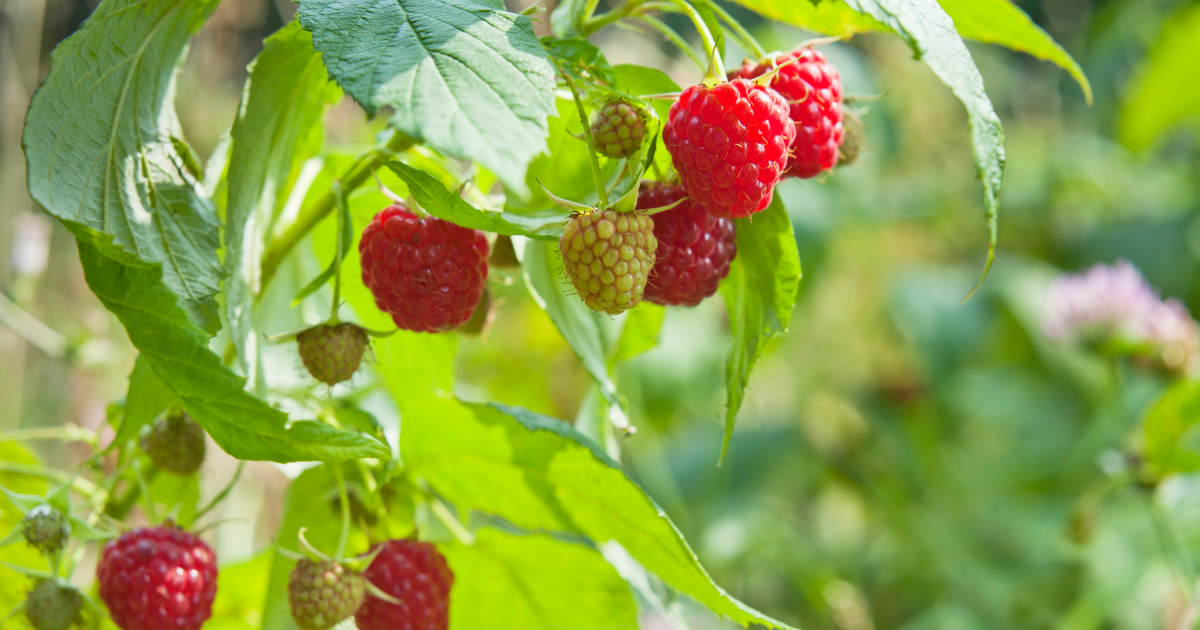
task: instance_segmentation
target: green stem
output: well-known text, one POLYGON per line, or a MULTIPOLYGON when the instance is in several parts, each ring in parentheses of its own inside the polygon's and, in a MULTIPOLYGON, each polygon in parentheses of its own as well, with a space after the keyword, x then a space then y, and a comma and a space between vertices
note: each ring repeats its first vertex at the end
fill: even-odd
POLYGON ((334 180, 334 192, 336 196, 338 209, 337 216, 337 245, 335 251, 333 297, 332 301, 330 323, 333 324, 337 323, 337 314, 339 309, 341 276, 340 275, 340 266, 344 253, 349 246, 345 241, 344 232, 346 228, 345 223, 348 219, 348 210, 345 190, 340 181, 334 180))
MULTIPOLYGON (((0 472, 18 474, 38 477, 62 483, 72 480, 72 475, 62 471, 38 465, 32 465, 0 460, 0 472)), ((90 498, 101 491, 89 480, 76 476, 72 484, 73 489, 86 497, 90 498)))
POLYGON ((342 518, 341 529, 335 558, 342 559, 344 556, 348 540, 351 521, 351 514, 349 500, 343 473, 340 463, 333 466, 335 479, 338 487, 340 505, 342 518))
POLYGON ((13 431, 0 435, 0 442, 23 441, 45 439, 60 440, 68 442, 81 441, 96 445, 96 436, 94 432, 71 424, 62 427, 51 427, 13 431))
POLYGON ((724 66, 718 49, 715 40, 704 21, 694 7, 686 0, 669 0, 691 19, 701 38, 705 46, 706 56, 711 57, 712 65, 716 72, 720 73, 724 73, 724 66))
POLYGON ((598 17, 593 18, 589 12, 581 25, 581 31, 585 37, 615 22, 632 14, 646 0, 629 0, 620 7, 613 9, 598 17))
POLYGON ((135 459, 133 462, 133 468, 137 485, 145 500, 146 516, 151 525, 158 525, 159 523, 156 504, 149 490, 149 485, 147 479, 143 474, 141 462, 135 459))
MULTIPOLYGON (((337 201, 337 195, 331 190, 324 194, 310 205, 301 209, 295 221, 280 235, 274 238, 268 245, 262 259, 262 286, 265 287, 273 277, 285 257, 307 233, 335 208, 337 201)), ((382 147, 378 147, 359 157, 350 168, 337 178, 347 192, 357 189, 381 166, 384 160, 396 153, 406 150, 417 142, 405 134, 394 130, 391 139, 382 147)))
POLYGON ((206 505, 196 513, 193 518, 193 522, 198 522, 200 518, 204 516, 228 497, 243 472, 245 464, 245 460, 239 460, 234 476, 226 486, 206 505))
POLYGON ((584 10, 582 14, 582 19, 585 23, 591 19, 598 5, 599 0, 587 0, 584 10))
POLYGON ((69 347, 67 339, 47 326, 0 292, 0 323, 4 324, 41 351, 48 356, 55 358, 61 358, 67 355, 69 347))
POLYGON ((756 57, 760 62, 766 55, 766 51, 752 35, 723 8, 716 2, 712 2, 710 6, 717 15, 723 21, 732 29, 739 39, 756 57))
POLYGON ((441 500, 433 496, 429 496, 429 503, 431 510, 437 518, 441 521, 460 543, 467 545, 474 545, 475 538, 472 532, 467 529, 441 500))
POLYGON ((607 208, 609 204, 602 174, 600 169, 593 139, 585 110, 580 97, 575 83, 568 73, 564 72, 562 74, 573 97, 582 124, 584 137, 595 181, 596 187, 601 204, 601 208, 607 208))
MULTIPOLYGON (((134 484, 127 487, 126 491, 113 502, 108 503, 104 509, 104 514, 115 520, 123 520, 136 504, 140 497, 141 493, 141 489, 140 484, 134 484)), ((147 473, 145 477, 146 482, 154 479, 158 472, 157 467, 152 467, 147 473)))
POLYGON ((709 64, 705 61, 703 57, 696 53, 693 47, 687 43, 681 35, 664 22, 656 17, 647 15, 638 15, 633 18, 641 21, 660 33, 697 64, 700 68, 702 72, 707 71, 709 64))

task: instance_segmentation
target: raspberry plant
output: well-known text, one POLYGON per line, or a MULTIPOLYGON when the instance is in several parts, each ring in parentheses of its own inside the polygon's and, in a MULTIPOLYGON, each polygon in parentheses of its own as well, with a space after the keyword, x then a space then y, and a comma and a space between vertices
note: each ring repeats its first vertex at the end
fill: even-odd
MULTIPOLYGON (((216 555, 201 537, 209 511, 226 492, 198 506, 195 496, 154 492, 157 472, 193 473, 204 446, 167 440, 189 417, 224 453, 241 460, 318 463, 293 479, 271 563, 263 620, 268 627, 328 627, 353 613, 360 628, 635 628, 638 605, 664 607, 678 593, 743 626, 790 627, 739 601, 712 581, 673 523, 622 469, 618 434, 637 439, 611 370, 633 354, 621 331, 662 325, 640 298, 663 304, 693 306, 719 289, 730 312, 724 447, 728 446, 751 370, 769 339, 787 329, 801 276, 790 216, 773 190, 791 160, 797 175, 837 174, 836 153, 854 159, 859 144, 842 148, 841 86, 836 70, 809 42, 788 55, 771 55, 716 2, 623 0, 600 12, 596 2, 562 2, 548 17, 554 36, 535 38, 530 17, 478 0, 300 0, 296 18, 268 37, 253 66, 225 148, 200 165, 175 114, 174 83, 189 42, 220 0, 102 0, 86 23, 55 51, 48 75, 32 100, 23 135, 31 197, 75 236, 87 284, 141 352, 125 397, 110 413, 113 435, 74 477, 44 496, 8 495, 32 519, 55 513, 63 528, 30 538, 46 556, 48 570, 28 569, 32 591, 83 603, 46 628, 106 614, 121 629, 202 627, 220 587, 216 555), (515 407, 458 398, 454 380, 454 330, 477 315, 469 333, 504 315, 488 298, 489 252, 503 278, 522 280, 594 380, 597 401, 575 425, 515 407), (680 86, 657 68, 610 64, 587 37, 616 25, 656 29, 697 64, 693 85, 680 86), (392 111, 375 147, 342 160, 320 142, 326 112, 345 95, 371 116, 392 111), (315 544, 334 545, 354 563, 376 549, 363 583, 336 561, 296 560, 290 546, 304 528, 315 544), (264 360, 268 340, 295 339, 287 346, 320 383, 300 392, 264 360), (86 549, 114 537, 100 552, 97 602, 62 585, 86 549), (755 56, 731 82, 721 52, 727 37, 755 56), (356 391, 386 391, 389 415, 380 418, 357 407, 356 391), (654 13, 678 12, 692 24, 697 40, 689 43, 654 13), (137 508, 151 526, 129 530, 123 524, 137 508), (370 334, 377 362, 359 367, 370 334), (386 181, 391 199, 369 192, 375 178, 386 181), (320 166, 316 176, 299 177, 306 163, 320 166), (329 308, 325 322, 300 314, 329 308)), ((990 266, 1004 157, 1003 132, 952 18, 933 0, 852 0, 819 8, 799 0, 792 7, 744 0, 768 18, 847 37, 866 28, 894 32, 914 50, 966 107, 990 236, 984 276, 990 266)), ((971 35, 1026 50, 1058 50, 1027 20, 989 34, 976 14, 971 35)), ((27 614, 48 620, 40 602, 27 614)))

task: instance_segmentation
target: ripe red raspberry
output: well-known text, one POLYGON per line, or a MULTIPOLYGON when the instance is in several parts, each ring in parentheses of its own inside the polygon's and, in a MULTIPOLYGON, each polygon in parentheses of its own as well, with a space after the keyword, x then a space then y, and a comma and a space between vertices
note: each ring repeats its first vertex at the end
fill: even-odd
POLYGON ((618 99, 611 99, 600 105, 591 124, 591 133, 594 139, 596 152, 610 158, 626 158, 636 153, 641 146, 646 126, 644 114, 637 106, 618 99))
POLYGON ((202 464, 206 453, 206 435, 202 427, 183 411, 168 415, 152 425, 149 431, 141 440, 141 446, 157 467, 177 475, 186 476, 194 474, 202 464))
MULTIPOLYGON (((694 306, 717 291, 720 280, 727 276, 731 262, 736 254, 735 229, 733 219, 714 217, 689 199, 670 209, 654 215, 654 232, 658 242, 656 261, 649 277, 644 294, 645 299, 656 304, 694 306)), ((637 209, 647 209, 669 205, 687 196, 687 192, 678 184, 665 185, 655 182, 643 182, 638 196, 637 209)))
POLYGON ((368 595, 354 618, 359 630, 444 630, 448 629, 449 598, 454 576, 442 556, 432 544, 406 539, 387 541, 364 575, 373 585, 402 603, 394 604, 368 595))
POLYGON ((774 186, 779 180, 788 159, 788 151, 796 135, 795 124, 789 119, 787 102, 777 92, 744 79, 736 79, 710 87, 698 85, 687 88, 672 106, 662 135, 684 186, 693 200, 715 216, 741 218, 765 209, 771 202, 774 186))
POLYGON ((820 51, 804 47, 776 57, 774 65, 769 59, 757 64, 747 61, 735 75, 740 78, 753 79, 793 59, 798 60, 781 68, 769 85, 781 94, 790 105, 790 117, 796 125, 796 135, 791 147, 791 155, 784 176, 809 178, 834 167, 838 161, 838 150, 843 141, 843 93, 839 74, 820 51))
POLYGON ((566 275, 585 304, 594 311, 615 315, 635 307, 642 299, 647 279, 653 265, 657 243, 653 233, 654 221, 642 212, 618 212, 614 210, 603 210, 575 216, 565 225, 559 244, 566 275))
POLYGON ((114 623, 123 630, 198 630, 210 616, 217 587, 217 564, 215 555, 209 546, 193 535, 174 527, 159 526, 131 530, 105 545, 96 570, 100 597, 107 607, 114 623))
POLYGON ((488 272, 488 243, 482 232, 465 228, 435 217, 418 217, 402 204, 394 204, 379 212, 364 230, 360 246, 363 280, 372 293, 379 308, 391 315, 397 326, 411 331, 438 332, 452 330, 468 320, 481 297, 488 272))
POLYGON ((361 327, 348 323, 341 323, 336 325, 319 324, 302 332, 297 336, 299 354, 304 365, 310 374, 317 380, 330 386, 350 379, 358 369, 368 344, 368 336, 361 327))
POLYGON ((362 604, 365 591, 365 582, 362 576, 351 571, 335 561, 316 562, 302 557, 289 575, 288 593, 290 610, 296 623, 302 630, 327 630, 354 614, 362 604))

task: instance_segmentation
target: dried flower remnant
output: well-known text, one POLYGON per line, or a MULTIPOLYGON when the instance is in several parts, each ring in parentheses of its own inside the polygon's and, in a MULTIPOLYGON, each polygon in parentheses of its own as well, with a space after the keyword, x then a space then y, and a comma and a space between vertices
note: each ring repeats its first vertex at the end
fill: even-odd
POLYGON ((1113 265, 1099 264, 1082 273, 1063 276, 1052 285, 1043 322, 1043 331, 1048 338, 1058 341, 1117 342, 1133 347, 1142 347, 1146 353, 1157 357, 1167 369, 1179 373, 1190 373, 1200 366, 1200 329, 1184 305, 1176 299, 1163 300, 1132 264, 1123 260, 1113 265))

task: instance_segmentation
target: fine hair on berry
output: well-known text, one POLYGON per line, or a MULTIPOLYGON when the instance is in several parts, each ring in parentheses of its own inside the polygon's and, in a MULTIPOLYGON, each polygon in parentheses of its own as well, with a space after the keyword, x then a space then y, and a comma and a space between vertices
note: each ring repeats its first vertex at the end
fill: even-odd
POLYGON ((771 79, 770 87, 780 93, 788 101, 790 118, 796 124, 796 135, 791 147, 791 155, 784 173, 784 177, 810 178, 835 167, 839 158, 839 148, 844 140, 843 90, 839 73, 820 51, 807 47, 800 47, 789 52, 758 63, 747 61, 735 76, 748 79, 759 77, 777 67, 779 72, 771 79))
POLYGON ((409 539, 397 540, 386 540, 364 575, 371 584, 400 602, 393 603, 368 595, 355 616, 355 622, 359 630, 447 630, 449 623, 449 599, 454 580, 454 576, 443 557, 433 544, 409 539))
POLYGON ((488 242, 483 232, 461 227, 448 221, 428 216, 419 217, 404 205, 397 203, 379 212, 364 230, 360 244, 363 282, 370 290, 378 307, 391 316, 399 328, 419 332, 440 332, 452 330, 469 319, 481 297, 488 272, 488 242))
POLYGON ((661 305, 694 306, 717 291, 720 281, 728 275, 731 262, 736 254, 735 228, 733 219, 715 217, 690 199, 681 185, 643 182, 638 197, 637 206, 640 210, 667 206, 680 200, 678 205, 654 215, 654 232, 658 245, 655 264, 648 279, 644 295, 646 300, 661 305))
POLYGON ((559 244, 566 275, 585 304, 594 311, 615 315, 630 309, 641 302, 647 279, 653 265, 657 243, 653 234, 654 222, 649 216, 641 212, 618 212, 613 209, 574 216, 565 226, 559 244))
POLYGON ((106 606, 114 623, 123 630, 198 630, 211 615, 217 588, 217 560, 211 548, 194 535, 172 526, 157 526, 131 530, 104 546, 96 571, 100 597, 106 606))
POLYGON ((349 380, 359 368, 369 340, 366 331, 359 326, 349 323, 341 323, 336 325, 321 324, 305 330, 297 336, 298 350, 303 364, 311 376, 317 380, 330 386, 349 380))
POLYGON ((302 557, 289 575, 288 594, 290 608, 294 620, 302 630, 328 630, 356 612, 363 602, 365 590, 364 577, 347 569, 341 564, 333 560, 317 561, 302 557))
POLYGON ((153 424, 141 440, 142 448, 158 468, 177 475, 186 476, 194 474, 203 463, 206 453, 206 435, 202 427, 184 411, 171 412, 153 424))
POLYGON ((663 138, 684 187, 693 200, 715 216, 742 218, 765 209, 771 203, 774 188, 785 169, 797 128, 789 116, 787 101, 774 90, 741 78, 709 87, 703 84, 686 88, 670 109, 668 120, 664 127, 663 138))

